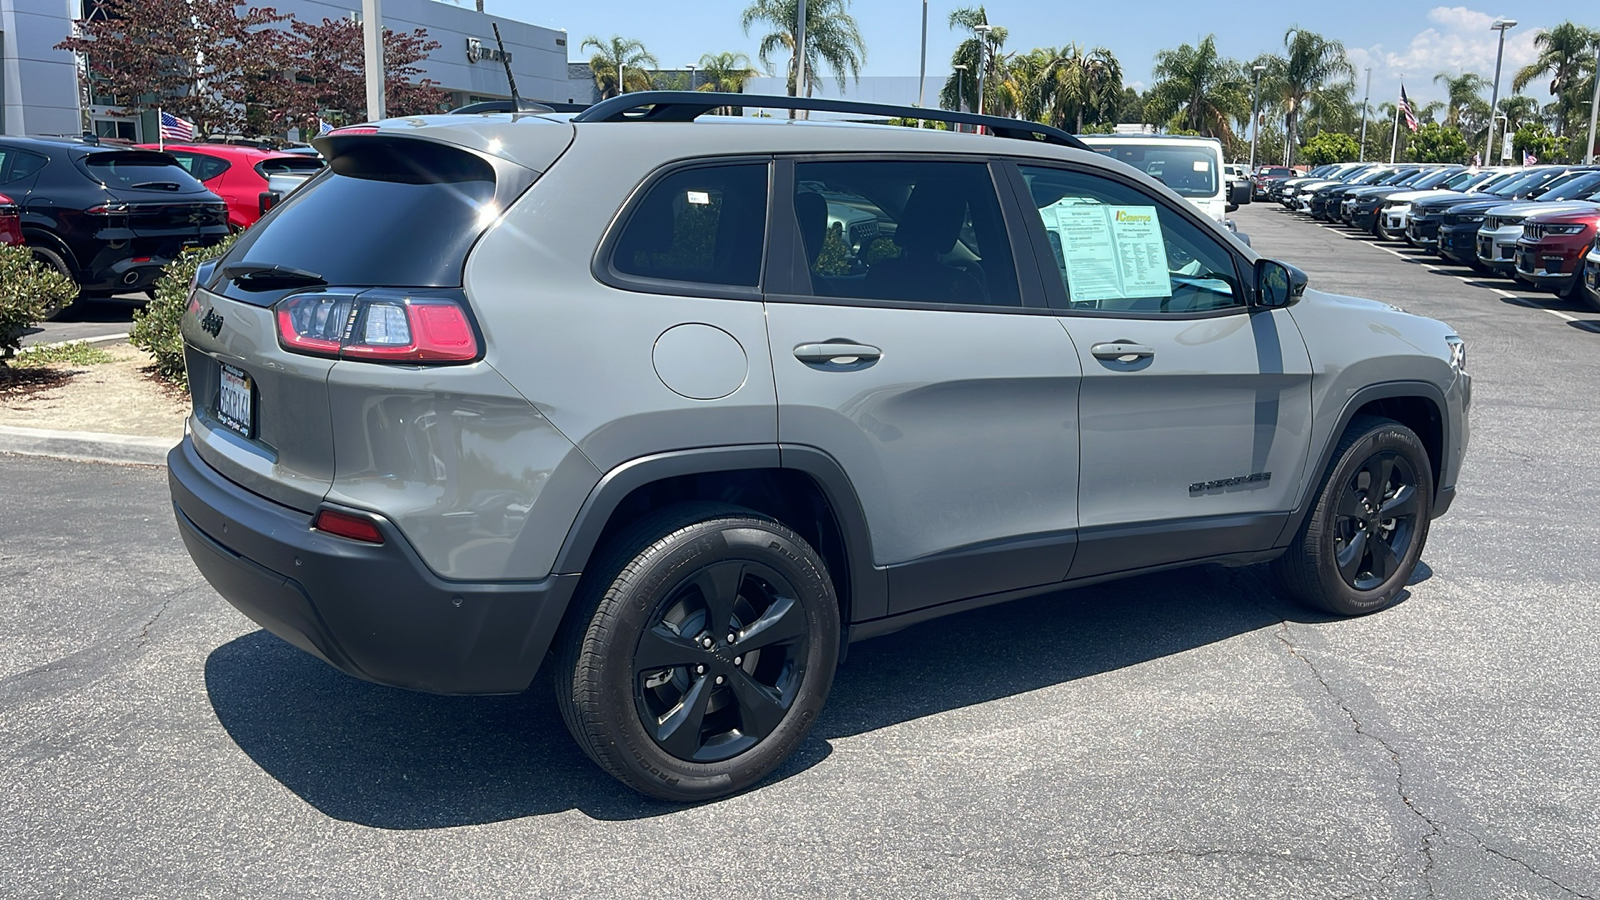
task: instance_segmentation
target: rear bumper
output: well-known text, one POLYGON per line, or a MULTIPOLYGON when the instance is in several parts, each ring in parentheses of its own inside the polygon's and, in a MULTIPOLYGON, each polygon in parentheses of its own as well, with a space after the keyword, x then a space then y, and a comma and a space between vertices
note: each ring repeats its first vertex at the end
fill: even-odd
POLYGON ((180 533, 199 571, 228 602, 265 629, 347 673, 380 684, 444 694, 519 693, 530 684, 556 632, 578 581, 578 575, 555 575, 532 582, 464 582, 443 580, 431 573, 393 524, 375 516, 386 543, 374 545, 339 538, 310 529, 310 515, 259 497, 225 479, 198 456, 189 437, 168 455, 169 483, 180 533))

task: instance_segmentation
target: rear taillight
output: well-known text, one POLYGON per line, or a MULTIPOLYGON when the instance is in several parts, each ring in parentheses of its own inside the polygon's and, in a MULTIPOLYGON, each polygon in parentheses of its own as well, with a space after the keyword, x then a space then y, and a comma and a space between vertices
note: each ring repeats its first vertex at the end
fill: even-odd
POLYGON ((384 544, 384 537, 374 522, 367 518, 323 508, 315 515, 311 528, 351 540, 375 544, 384 544))
POLYGON ((281 347, 292 352, 354 360, 389 362, 438 363, 473 361, 481 354, 476 333, 463 305, 448 298, 389 295, 353 297, 335 294, 302 294, 279 301, 275 311, 281 347))
POLYGON ((19 207, 6 195, 0 193, 0 245, 19 245, 23 243, 23 238, 20 227, 20 214, 19 207))

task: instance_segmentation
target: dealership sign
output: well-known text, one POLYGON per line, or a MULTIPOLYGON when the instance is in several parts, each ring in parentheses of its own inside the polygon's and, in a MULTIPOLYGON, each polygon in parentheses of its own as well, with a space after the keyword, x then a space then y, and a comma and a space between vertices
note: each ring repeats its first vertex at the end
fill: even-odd
POLYGON ((501 62, 508 63, 512 62, 512 52, 504 51, 494 46, 486 46, 480 39, 468 37, 466 41, 467 47, 467 59, 470 64, 482 61, 501 62))

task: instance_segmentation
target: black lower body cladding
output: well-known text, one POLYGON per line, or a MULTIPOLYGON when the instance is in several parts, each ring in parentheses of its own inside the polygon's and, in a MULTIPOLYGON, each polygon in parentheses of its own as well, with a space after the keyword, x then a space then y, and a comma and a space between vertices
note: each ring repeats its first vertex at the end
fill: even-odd
POLYGON ((381 684, 444 694, 492 694, 521 692, 531 683, 557 630, 579 575, 552 575, 538 582, 447 582, 430 572, 393 524, 377 519, 386 542, 376 545, 347 540, 310 529, 311 516, 262 498, 228 481, 202 460, 187 438, 168 456, 169 482, 180 532, 200 572, 226 600, 267 630, 349 674, 381 684))

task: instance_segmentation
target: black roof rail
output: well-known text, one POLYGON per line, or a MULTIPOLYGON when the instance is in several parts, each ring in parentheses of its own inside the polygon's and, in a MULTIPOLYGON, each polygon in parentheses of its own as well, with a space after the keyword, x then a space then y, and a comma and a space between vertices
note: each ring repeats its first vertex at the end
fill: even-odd
POLYGON ((522 100, 520 107, 511 99, 482 101, 458 108, 450 110, 450 114, 507 113, 513 112, 534 113, 559 112, 563 113, 584 111, 589 108, 588 104, 522 100))
POLYGON ((1036 140, 1084 150, 1091 149, 1075 136, 1062 130, 1036 122, 923 107, 903 106, 824 98, 693 91, 646 91, 619 95, 594 104, 573 118, 572 122, 615 122, 630 121, 689 122, 716 109, 726 107, 748 107, 832 112, 894 118, 916 119, 982 126, 1001 137, 1036 140))

